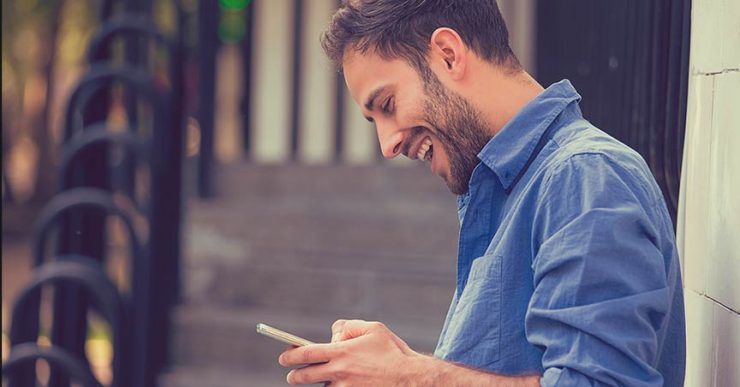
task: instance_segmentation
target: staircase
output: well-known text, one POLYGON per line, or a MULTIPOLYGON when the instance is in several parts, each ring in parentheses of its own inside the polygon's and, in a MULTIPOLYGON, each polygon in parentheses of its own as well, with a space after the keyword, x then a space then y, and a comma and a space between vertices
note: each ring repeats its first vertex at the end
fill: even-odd
POLYGON ((161 376, 161 385, 171 387, 210 386, 285 386, 286 370, 277 364, 277 357, 285 345, 257 334, 254 325, 264 322, 317 342, 329 341, 331 323, 338 318, 357 318, 382 321, 418 351, 432 352, 454 289, 456 247, 458 224, 454 198, 440 179, 421 166, 260 166, 241 164, 219 168, 219 196, 211 201, 189 200, 184 235, 183 300, 173 317, 170 371, 161 376))

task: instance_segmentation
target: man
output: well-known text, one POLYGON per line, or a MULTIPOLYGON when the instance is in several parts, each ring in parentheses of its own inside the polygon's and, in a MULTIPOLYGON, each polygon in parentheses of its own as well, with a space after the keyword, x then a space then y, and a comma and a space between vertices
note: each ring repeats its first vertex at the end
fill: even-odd
POLYGON ((322 41, 327 54, 342 68, 351 95, 375 125, 384 156, 391 158, 401 155, 426 162, 459 198, 460 234, 456 290, 434 356, 417 353, 381 323, 339 319, 332 327, 332 342, 285 350, 278 362, 287 367, 306 366, 291 371, 287 377, 289 384, 328 382, 333 386, 647 386, 682 386, 684 366, 684 318, 680 273, 672 226, 661 192, 641 156, 585 121, 578 106, 579 96, 567 79, 544 89, 522 69, 509 47, 507 29, 494 0, 355 0, 343 5, 336 13, 322 41))

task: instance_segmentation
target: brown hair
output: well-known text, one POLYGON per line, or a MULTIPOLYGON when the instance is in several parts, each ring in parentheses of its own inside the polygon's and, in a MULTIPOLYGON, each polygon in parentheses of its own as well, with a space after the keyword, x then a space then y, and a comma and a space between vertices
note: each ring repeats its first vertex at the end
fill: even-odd
POLYGON ((403 58, 418 70, 423 72, 427 67, 427 54, 432 33, 438 28, 447 27, 456 31, 462 39, 478 56, 489 61, 518 69, 520 65, 509 44, 508 37, 508 30, 495 0, 350 0, 344 2, 333 16, 328 30, 323 34, 321 43, 326 53, 338 68, 341 68, 345 51, 349 48, 365 53, 372 50, 387 59, 403 58))

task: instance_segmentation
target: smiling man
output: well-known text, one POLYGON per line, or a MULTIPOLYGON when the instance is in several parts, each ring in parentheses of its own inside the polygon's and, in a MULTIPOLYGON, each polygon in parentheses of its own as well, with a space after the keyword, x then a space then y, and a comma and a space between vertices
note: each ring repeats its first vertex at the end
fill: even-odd
POLYGON ((680 272, 672 224, 658 186, 641 156, 584 120, 578 105, 580 97, 567 79, 544 89, 522 69, 509 47, 506 27, 494 0, 352 0, 338 9, 323 39, 325 51, 342 70, 353 98, 375 125, 383 153, 388 159, 401 155, 426 162, 458 198, 460 229, 456 289, 434 356, 417 353, 381 323, 341 319, 332 326, 332 342, 287 350, 278 359, 285 367, 299 367, 288 374, 290 384, 329 382, 337 386, 681 386, 684 378, 684 317, 680 272))

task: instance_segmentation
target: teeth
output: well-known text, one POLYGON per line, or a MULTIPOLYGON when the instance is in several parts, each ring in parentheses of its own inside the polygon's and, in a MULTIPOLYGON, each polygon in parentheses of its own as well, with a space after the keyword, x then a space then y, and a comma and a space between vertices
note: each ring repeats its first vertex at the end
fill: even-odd
POLYGON ((417 158, 420 160, 424 160, 428 159, 428 152, 431 148, 432 144, 432 142, 430 138, 426 138, 422 144, 417 154, 417 158))

